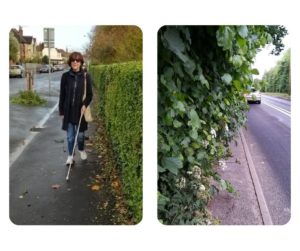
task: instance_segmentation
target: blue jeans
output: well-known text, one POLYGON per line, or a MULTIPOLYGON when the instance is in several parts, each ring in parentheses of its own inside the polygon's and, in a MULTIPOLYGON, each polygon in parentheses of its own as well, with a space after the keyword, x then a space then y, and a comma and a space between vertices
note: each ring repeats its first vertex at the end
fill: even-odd
MULTIPOLYGON (((74 124, 70 123, 68 123, 67 136, 68 147, 68 151, 69 155, 72 155, 74 146, 77 129, 78 126, 74 124)), ((80 132, 79 131, 77 140, 78 148, 79 151, 83 151, 84 149, 84 132, 80 132)))

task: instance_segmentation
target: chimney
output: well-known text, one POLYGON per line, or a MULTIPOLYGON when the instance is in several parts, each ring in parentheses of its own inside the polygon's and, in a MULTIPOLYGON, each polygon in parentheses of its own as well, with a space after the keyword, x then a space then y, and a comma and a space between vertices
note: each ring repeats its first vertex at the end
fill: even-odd
POLYGON ((22 38, 23 36, 23 31, 22 26, 19 26, 19 34, 22 38))

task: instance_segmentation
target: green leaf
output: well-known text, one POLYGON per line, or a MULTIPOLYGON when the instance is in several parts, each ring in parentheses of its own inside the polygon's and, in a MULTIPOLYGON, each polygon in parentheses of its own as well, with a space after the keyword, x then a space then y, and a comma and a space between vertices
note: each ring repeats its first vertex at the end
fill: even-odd
POLYGON ((217 32, 217 41, 219 46, 223 47, 224 50, 230 50, 232 49, 232 45, 234 34, 231 28, 227 26, 221 26, 221 27, 217 32))
POLYGON ((248 30, 247 26, 239 26, 237 27, 238 33, 242 38, 246 38, 248 35, 248 30))
POLYGON ((170 28, 168 28, 164 34, 164 38, 165 38, 169 46, 170 50, 174 52, 175 54, 183 52, 185 48, 184 42, 182 40, 179 34, 179 31, 176 29, 172 27, 170 28))
POLYGON ((182 162, 179 158, 175 157, 164 157, 162 160, 162 164, 163 168, 167 169, 167 170, 176 175, 177 175, 179 169, 183 167, 183 163, 182 162))
POLYGON ((237 55, 234 55, 232 59, 233 65, 236 67, 240 67, 243 63, 241 56, 237 55))
POLYGON ((226 190, 227 189, 227 185, 225 180, 221 179, 220 181, 220 185, 222 190, 226 190))
POLYGON ((177 101, 176 106, 175 106, 179 111, 184 112, 185 112, 185 108, 183 103, 181 101, 177 101))
POLYGON ((224 101, 227 106, 231 105, 230 104, 229 100, 225 98, 224 101))
POLYGON ((190 137, 195 140, 199 139, 198 138, 198 134, 197 130, 193 129, 189 132, 190 137))
POLYGON ((226 73, 221 77, 221 78, 224 83, 228 85, 230 85, 232 81, 232 78, 230 74, 226 73))
POLYGON ((185 146, 183 147, 188 147, 188 146, 191 141, 189 137, 185 137, 183 141, 182 140, 181 145, 185 146))
POLYGON ((174 127, 177 128, 181 127, 182 125, 182 123, 177 120, 174 120, 173 123, 174 127))
POLYGON ((193 108, 190 112, 190 120, 191 118, 190 122, 192 123, 190 123, 192 127, 197 129, 200 128, 201 123, 200 120, 200 119, 197 113, 193 108))
POLYGON ((185 49, 185 45, 183 41, 180 36, 179 32, 176 28, 172 27, 169 27, 164 34, 164 38, 165 38, 169 46, 170 50, 174 53, 185 63, 189 58, 185 55, 184 54, 185 49))
POLYGON ((241 90, 241 86, 240 81, 236 80, 234 80, 233 83, 236 89, 239 91, 241 90))
POLYGON ((251 73, 255 75, 259 75, 259 73, 258 69, 255 68, 251 70, 251 73))
POLYGON ((162 207, 164 207, 170 200, 169 198, 158 192, 158 205, 162 207))

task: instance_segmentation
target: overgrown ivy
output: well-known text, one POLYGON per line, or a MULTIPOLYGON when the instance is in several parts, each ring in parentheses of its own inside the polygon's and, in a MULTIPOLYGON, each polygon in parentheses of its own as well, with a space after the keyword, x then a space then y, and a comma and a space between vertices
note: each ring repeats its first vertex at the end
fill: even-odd
POLYGON ((252 84, 252 74, 258 74, 258 69, 252 69, 251 65, 258 49, 273 41, 268 26, 165 26, 158 31, 158 218, 164 224, 212 224, 211 218, 206 206, 209 200, 216 190, 211 180, 219 182, 220 189, 234 190, 228 181, 223 181, 214 168, 227 153, 227 145, 246 120, 245 112, 248 107, 243 94, 252 84))

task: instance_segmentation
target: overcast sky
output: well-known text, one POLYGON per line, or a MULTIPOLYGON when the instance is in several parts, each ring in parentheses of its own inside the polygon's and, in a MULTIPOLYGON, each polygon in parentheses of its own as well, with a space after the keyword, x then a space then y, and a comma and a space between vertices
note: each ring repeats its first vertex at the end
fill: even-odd
POLYGON ((270 53, 272 50, 273 46, 270 46, 270 45, 266 47, 261 51, 257 54, 253 68, 257 68, 259 70, 260 74, 261 75, 255 76, 253 77, 261 79, 264 73, 264 72, 269 70, 273 67, 275 66, 277 61, 280 60, 284 53, 287 49, 291 48, 291 37, 292 36, 288 35, 283 39, 283 42, 285 46, 284 50, 277 56, 271 55, 270 53))
MULTIPOLYGON (((43 42, 43 28, 54 28, 55 38, 55 47, 57 48, 66 50, 67 47, 69 51, 79 51, 83 52, 85 48, 89 41, 88 35, 90 32, 93 26, 51 26, 44 27, 42 26, 29 26, 23 25, 23 34, 26 36, 32 36, 36 38, 38 43, 43 42)), ((17 28, 19 27, 14 27, 17 28)))

